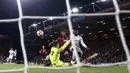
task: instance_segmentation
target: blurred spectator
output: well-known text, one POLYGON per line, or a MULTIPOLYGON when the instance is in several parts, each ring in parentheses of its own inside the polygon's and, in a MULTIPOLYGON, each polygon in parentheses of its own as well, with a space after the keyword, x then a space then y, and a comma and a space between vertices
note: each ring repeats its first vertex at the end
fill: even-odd
POLYGON ((43 45, 41 50, 40 48, 39 54, 40 52, 41 59, 42 63, 47 54, 47 52, 44 46, 43 45))

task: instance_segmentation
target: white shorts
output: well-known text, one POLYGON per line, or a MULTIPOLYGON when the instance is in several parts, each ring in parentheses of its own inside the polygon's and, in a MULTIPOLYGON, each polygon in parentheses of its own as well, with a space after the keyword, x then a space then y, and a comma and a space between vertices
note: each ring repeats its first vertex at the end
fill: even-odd
MULTIPOLYGON (((76 47, 78 53, 79 51, 82 55, 83 53, 80 47, 76 47)), ((74 49, 71 45, 70 50, 71 52, 75 52, 72 50, 74 49)))
POLYGON ((13 59, 13 55, 9 55, 9 59, 13 59))

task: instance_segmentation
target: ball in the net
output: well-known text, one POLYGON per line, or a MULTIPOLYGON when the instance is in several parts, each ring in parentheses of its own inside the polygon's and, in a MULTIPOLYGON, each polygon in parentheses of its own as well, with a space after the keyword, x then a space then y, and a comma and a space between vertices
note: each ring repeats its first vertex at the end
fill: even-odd
POLYGON ((38 35, 36 36, 43 36, 44 34, 44 32, 42 30, 38 30, 36 34, 38 35))

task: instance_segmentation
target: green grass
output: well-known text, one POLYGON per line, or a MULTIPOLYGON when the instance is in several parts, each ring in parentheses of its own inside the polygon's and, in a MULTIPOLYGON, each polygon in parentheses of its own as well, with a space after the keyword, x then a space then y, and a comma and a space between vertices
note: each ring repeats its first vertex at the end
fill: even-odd
MULTIPOLYGON (((103 67, 99 68, 87 67, 83 67, 79 70, 81 70, 81 73, 128 73, 127 67, 125 66, 113 66, 111 67, 103 67)), ((30 69, 29 68, 28 73, 76 73, 76 69, 72 69, 60 70, 53 70, 39 69, 30 69)), ((0 70, 11 69, 23 68, 25 66, 21 64, 14 65, 4 64, 0 64, 0 70)), ((8 72, 11 73, 23 73, 23 71, 21 72, 8 72)))

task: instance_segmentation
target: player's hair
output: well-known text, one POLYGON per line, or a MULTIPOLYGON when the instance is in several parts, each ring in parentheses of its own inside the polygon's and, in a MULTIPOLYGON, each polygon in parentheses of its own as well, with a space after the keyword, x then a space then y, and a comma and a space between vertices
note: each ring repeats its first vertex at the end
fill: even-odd
POLYGON ((76 35, 80 34, 79 33, 79 31, 77 30, 73 30, 73 33, 76 35))

